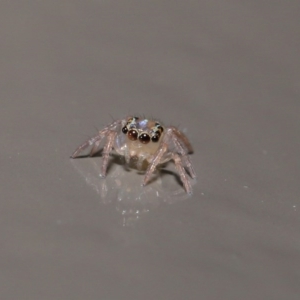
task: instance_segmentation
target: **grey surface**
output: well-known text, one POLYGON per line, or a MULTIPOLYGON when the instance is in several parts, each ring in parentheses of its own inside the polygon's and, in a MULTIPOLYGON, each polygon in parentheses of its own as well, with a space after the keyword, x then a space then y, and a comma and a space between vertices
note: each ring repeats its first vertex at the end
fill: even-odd
POLYGON ((299 144, 300 113, 299 94, 299 44, 300 28, 299 1, 98 1, 0 1, 0 80, 1 174, 0 231, 0 299, 265 299, 300 299, 299 144), (167 124, 178 125, 186 131, 196 151, 192 157, 198 176, 193 196, 186 199, 183 193, 173 197, 172 192, 183 189, 172 174, 167 173, 151 185, 139 202, 135 200, 142 177, 135 172, 125 173, 116 163, 111 169, 107 180, 100 183, 95 166, 100 158, 69 161, 69 156, 78 144, 111 121, 111 117, 120 118, 135 112, 157 117, 167 124))

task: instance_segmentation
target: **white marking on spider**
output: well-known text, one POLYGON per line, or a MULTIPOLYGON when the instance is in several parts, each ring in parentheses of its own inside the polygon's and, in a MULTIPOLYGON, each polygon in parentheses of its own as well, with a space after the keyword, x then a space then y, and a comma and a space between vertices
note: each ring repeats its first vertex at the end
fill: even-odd
POLYGON ((129 164, 132 158, 137 159, 136 166, 140 170, 146 161, 148 165, 142 185, 146 185, 149 181, 153 173, 156 169, 158 165, 165 163, 170 160, 174 161, 176 169, 180 177, 185 189, 188 194, 192 194, 192 188, 186 170, 192 178, 197 177, 193 168, 188 154, 193 152, 192 147, 187 137, 175 127, 164 127, 159 121, 144 119, 137 117, 128 117, 128 118, 117 120, 98 132, 99 133, 86 141, 77 148, 71 156, 71 158, 75 158, 79 156, 82 151, 91 146, 90 157, 99 151, 101 141, 106 139, 102 153, 101 177, 105 177, 109 160, 109 155, 113 149, 119 154, 125 157, 126 163, 129 164))

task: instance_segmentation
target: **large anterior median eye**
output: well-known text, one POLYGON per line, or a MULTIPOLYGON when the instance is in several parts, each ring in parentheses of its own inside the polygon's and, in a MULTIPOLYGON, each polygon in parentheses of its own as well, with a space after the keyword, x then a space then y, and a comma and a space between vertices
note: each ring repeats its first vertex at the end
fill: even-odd
POLYGON ((145 144, 149 143, 150 139, 150 136, 148 134, 144 133, 142 133, 139 137, 140 142, 144 144, 145 144))
POLYGON ((135 130, 130 130, 128 133, 128 138, 133 141, 137 140, 138 136, 138 132, 135 130))

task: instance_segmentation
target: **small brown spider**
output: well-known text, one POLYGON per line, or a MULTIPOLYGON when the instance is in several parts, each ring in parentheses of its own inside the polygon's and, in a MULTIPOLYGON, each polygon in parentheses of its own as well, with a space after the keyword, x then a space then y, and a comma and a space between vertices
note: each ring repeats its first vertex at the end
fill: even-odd
POLYGON ((187 193, 192 195, 192 189, 191 184, 185 169, 187 170, 192 178, 197 177, 194 171, 188 154, 193 152, 192 147, 186 136, 175 127, 163 127, 159 121, 144 119, 137 117, 128 117, 128 118, 117 120, 98 132, 98 134, 86 141, 78 147, 70 158, 76 158, 87 147, 91 146, 90 157, 99 151, 101 141, 106 138, 102 153, 103 159, 101 169, 101 177, 105 177, 107 169, 110 154, 113 149, 119 154, 124 156, 127 163, 134 157, 137 161, 137 168, 141 169, 145 161, 148 165, 142 185, 146 185, 158 165, 173 159, 176 168, 187 193))

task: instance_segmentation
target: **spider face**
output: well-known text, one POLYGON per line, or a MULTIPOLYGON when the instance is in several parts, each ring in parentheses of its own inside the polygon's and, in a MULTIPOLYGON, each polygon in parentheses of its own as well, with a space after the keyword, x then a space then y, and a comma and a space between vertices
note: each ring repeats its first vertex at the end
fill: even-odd
POLYGON ((157 166, 171 160, 173 160, 186 190, 189 194, 193 192, 187 174, 189 174, 193 179, 196 175, 192 167, 188 154, 192 152, 192 148, 186 136, 175 127, 163 127, 160 122, 154 120, 144 119, 137 117, 128 117, 128 118, 117 120, 103 129, 99 131, 97 135, 86 141, 78 147, 70 158, 77 158, 83 150, 91 146, 90 156, 99 151, 102 140, 106 141, 104 145, 102 153, 103 159, 101 170, 102 176, 105 176, 109 160, 109 155, 113 149, 120 155, 124 156, 127 163, 133 158, 136 160, 136 165, 138 169, 142 169, 145 164, 148 165, 143 183, 144 186, 150 179, 157 166))
POLYGON ((122 132, 126 135, 127 135, 128 139, 132 141, 138 141, 143 144, 147 144, 150 142, 156 143, 159 141, 162 134, 164 130, 160 123, 156 121, 152 121, 147 119, 141 119, 137 117, 128 117, 126 125, 122 128, 122 132))

